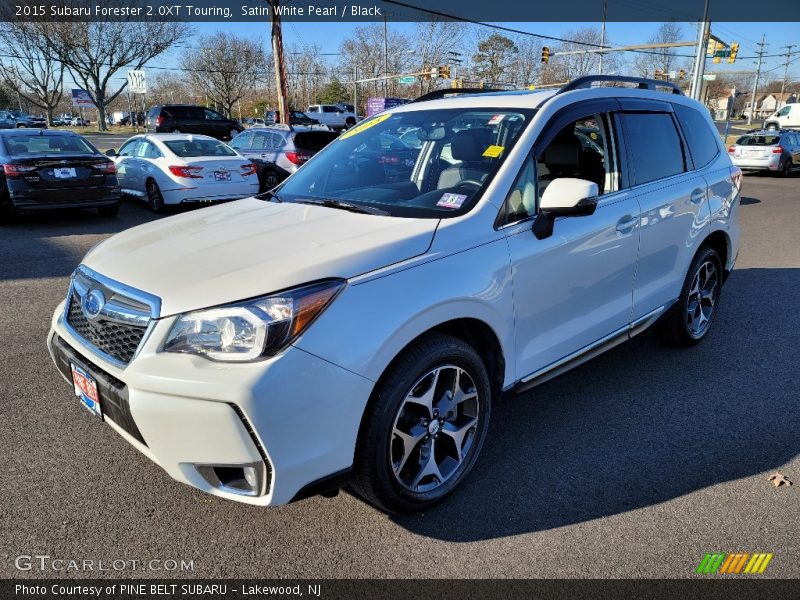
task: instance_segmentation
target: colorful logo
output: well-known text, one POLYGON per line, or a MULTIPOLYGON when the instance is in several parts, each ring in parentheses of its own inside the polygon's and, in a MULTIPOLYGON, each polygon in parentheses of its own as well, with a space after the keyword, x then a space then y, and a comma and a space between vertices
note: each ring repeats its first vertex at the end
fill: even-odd
POLYGON ((719 553, 706 553, 696 570, 696 573, 703 574, 763 574, 773 557, 773 553, 719 553))

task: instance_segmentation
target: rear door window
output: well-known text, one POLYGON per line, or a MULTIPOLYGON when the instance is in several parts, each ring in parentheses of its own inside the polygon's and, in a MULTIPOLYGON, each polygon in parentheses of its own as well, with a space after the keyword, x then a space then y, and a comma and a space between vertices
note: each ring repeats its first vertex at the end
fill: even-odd
POLYGON ((720 152, 717 141, 718 137, 716 130, 712 130, 704 116, 691 107, 675 104, 674 109, 680 123, 696 168, 701 168, 710 163, 720 152))
POLYGON ((672 117, 669 113, 622 113, 622 119, 626 134, 625 141, 627 145, 632 181, 633 185, 639 185, 679 174, 685 171, 685 160, 681 140, 672 117))

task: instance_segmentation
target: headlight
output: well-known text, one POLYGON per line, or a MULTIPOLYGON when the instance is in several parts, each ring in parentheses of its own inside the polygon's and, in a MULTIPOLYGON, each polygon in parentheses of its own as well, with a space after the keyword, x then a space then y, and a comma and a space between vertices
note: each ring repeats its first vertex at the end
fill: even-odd
POLYGON ((183 314, 175 322, 165 342, 162 350, 166 352, 187 353, 201 355, 213 360, 244 362, 275 354, 292 342, 327 306, 344 286, 344 282, 340 280, 330 280, 297 288, 276 294, 228 305, 183 314))

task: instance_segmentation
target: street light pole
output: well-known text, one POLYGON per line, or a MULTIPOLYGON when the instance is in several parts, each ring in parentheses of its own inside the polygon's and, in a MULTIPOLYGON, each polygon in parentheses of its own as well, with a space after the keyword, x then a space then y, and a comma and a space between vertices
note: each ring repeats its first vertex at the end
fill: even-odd
POLYGON ((706 59, 708 36, 710 29, 710 23, 708 19, 709 7, 709 0, 705 0, 703 20, 698 28, 698 36, 697 45, 694 68, 694 74, 691 87, 690 96, 696 100, 700 99, 706 59))
POLYGON ((280 0, 269 0, 271 7, 271 14, 272 28, 271 35, 278 101, 279 122, 287 125, 289 124, 288 105, 288 90, 286 78, 286 71, 282 39, 282 33, 280 15, 276 9, 279 5, 280 0))
MULTIPOLYGON (((605 45, 605 31, 606 27, 607 7, 607 0, 603 0, 603 16, 601 30, 601 34, 600 43, 601 47, 605 45)), ((598 74, 601 75, 603 74, 603 54, 600 52, 599 57, 598 74)))
MULTIPOLYGON (((384 15, 384 75, 389 75, 388 64, 388 30, 387 15, 385 12, 384 15)), ((388 97, 388 78, 384 82, 384 95, 388 97)))

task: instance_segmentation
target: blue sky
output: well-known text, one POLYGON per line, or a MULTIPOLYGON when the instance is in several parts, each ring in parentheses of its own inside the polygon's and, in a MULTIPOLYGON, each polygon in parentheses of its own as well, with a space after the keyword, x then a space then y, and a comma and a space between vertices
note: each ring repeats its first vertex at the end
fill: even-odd
MULTIPOLYGON (((728 43, 736 41, 740 44, 739 57, 753 57, 762 34, 766 34, 766 55, 786 53, 784 46, 795 43, 794 56, 788 72, 796 78, 800 78, 800 28, 797 23, 736 23, 712 23, 712 33, 728 43)), ((349 36, 354 28, 365 23, 334 22, 330 23, 284 22, 284 42, 287 46, 318 43, 324 53, 337 53, 342 40, 349 36)), ((613 22, 606 25, 607 37, 614 45, 626 45, 646 42, 659 26, 660 22, 642 23, 625 23, 613 22)), ((218 30, 234 32, 238 35, 262 39, 268 44, 271 24, 265 23, 194 23, 198 35, 210 34, 218 30)), ((599 26, 599 23, 499 23, 515 29, 553 36, 561 36, 569 31, 592 26, 599 26)), ((726 70, 755 70, 755 59, 740 58, 734 65, 707 63, 706 72, 722 72, 726 70)), ((763 69, 771 78, 780 78, 783 74, 784 56, 765 57, 763 69)), ((176 49, 153 61, 148 65, 162 68, 179 66, 180 50, 176 49)), ((693 23, 682 23, 685 41, 694 40, 697 35, 697 25, 693 23)), ((415 23, 393 23, 389 22, 389 28, 413 35, 415 23)), ((692 54, 692 48, 677 49, 680 54, 692 54)), ((625 53, 626 58, 630 60, 633 53, 625 53)), ((331 55, 330 59, 333 63, 337 57, 331 55)), ((488 32, 493 31, 488 27, 484 29, 488 32)))

